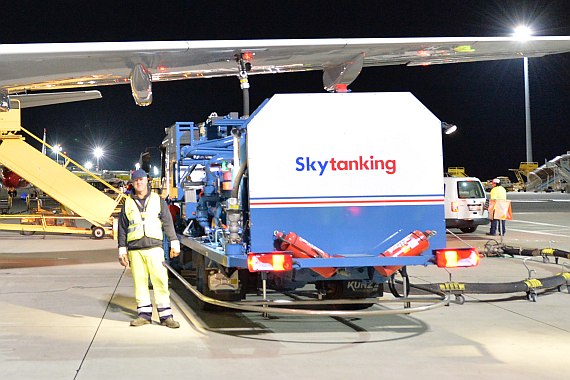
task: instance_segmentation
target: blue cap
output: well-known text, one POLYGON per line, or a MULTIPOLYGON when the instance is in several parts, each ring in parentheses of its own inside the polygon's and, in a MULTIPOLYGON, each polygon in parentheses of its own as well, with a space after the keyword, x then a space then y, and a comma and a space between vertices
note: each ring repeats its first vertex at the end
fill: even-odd
POLYGON ((134 171, 131 177, 132 180, 135 180, 141 178, 145 178, 147 177, 147 173, 143 170, 141 169, 139 169, 134 171))

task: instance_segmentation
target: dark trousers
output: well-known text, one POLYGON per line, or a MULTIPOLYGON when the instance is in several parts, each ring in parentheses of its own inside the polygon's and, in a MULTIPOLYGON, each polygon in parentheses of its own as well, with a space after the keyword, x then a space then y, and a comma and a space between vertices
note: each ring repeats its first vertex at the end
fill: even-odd
POLYGON ((490 230, 490 234, 495 235, 497 232, 497 228, 499 220, 501 223, 499 227, 500 231, 499 232, 500 235, 504 235, 506 231, 506 220, 500 220, 495 219, 491 220, 490 230))

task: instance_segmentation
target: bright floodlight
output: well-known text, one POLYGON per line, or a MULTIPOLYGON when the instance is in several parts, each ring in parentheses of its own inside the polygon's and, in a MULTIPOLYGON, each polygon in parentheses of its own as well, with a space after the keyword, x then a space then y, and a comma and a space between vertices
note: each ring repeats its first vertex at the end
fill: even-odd
POLYGON ((99 158, 103 156, 103 149, 100 147, 95 147, 93 152, 96 158, 99 158))
POLYGON ((525 25, 520 25, 515 28, 513 36, 518 40, 524 41, 529 39, 532 36, 533 32, 531 28, 525 25))
POLYGON ((447 122, 442 122, 441 125, 443 132, 447 135, 451 134, 457 130, 457 126, 453 124, 445 123, 447 122))
POLYGON ((57 144, 56 145, 52 147, 52 151, 55 153, 56 157, 56 162, 59 163, 59 155, 60 153, 63 149, 61 145, 57 144))
POLYGON ((84 166, 87 170, 91 170, 93 166, 92 162, 86 162, 84 165, 84 166))

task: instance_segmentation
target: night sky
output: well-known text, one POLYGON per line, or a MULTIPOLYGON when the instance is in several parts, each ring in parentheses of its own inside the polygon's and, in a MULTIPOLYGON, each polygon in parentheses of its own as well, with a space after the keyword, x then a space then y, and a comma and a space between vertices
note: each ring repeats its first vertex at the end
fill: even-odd
MULTIPOLYGON (((429 37, 498 36, 510 35, 515 25, 525 22, 531 25, 537 35, 570 35, 570 1, 458 0, 432 1, 249 1, 96 1, 90 2, 20 0, 2 8, 2 43, 242 39, 289 38, 429 37)), ((410 91, 417 97, 441 120, 458 125, 459 129, 454 135, 444 136, 444 166, 465 166, 468 174, 485 179, 500 175, 513 175, 507 170, 526 160, 523 67, 522 59, 409 68, 402 66, 365 69, 350 87, 353 92, 384 91, 410 91)), ((164 135, 164 128, 178 121, 203 121, 213 110, 221 115, 242 109, 241 92, 237 78, 220 78, 153 84, 153 105, 143 108, 135 105, 128 85, 99 88, 104 99, 23 110, 23 126, 41 137, 42 129, 47 127, 49 144, 60 143, 72 158, 81 163, 91 159, 93 146, 102 144, 106 152, 100 163, 103 169, 130 169, 144 148, 158 146, 164 135)), ((541 164, 570 150, 570 54, 530 59, 530 86, 533 144, 533 159, 541 164)), ((250 76, 251 111, 274 93, 322 92, 322 72, 250 76)))

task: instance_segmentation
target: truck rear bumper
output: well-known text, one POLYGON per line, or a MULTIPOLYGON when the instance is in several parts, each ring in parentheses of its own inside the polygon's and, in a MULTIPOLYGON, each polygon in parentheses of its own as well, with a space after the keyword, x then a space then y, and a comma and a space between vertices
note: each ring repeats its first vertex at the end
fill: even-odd
POLYGON ((476 219, 446 219, 446 228, 463 228, 474 227, 476 226, 489 224, 489 219, 485 218, 478 218, 476 219))

